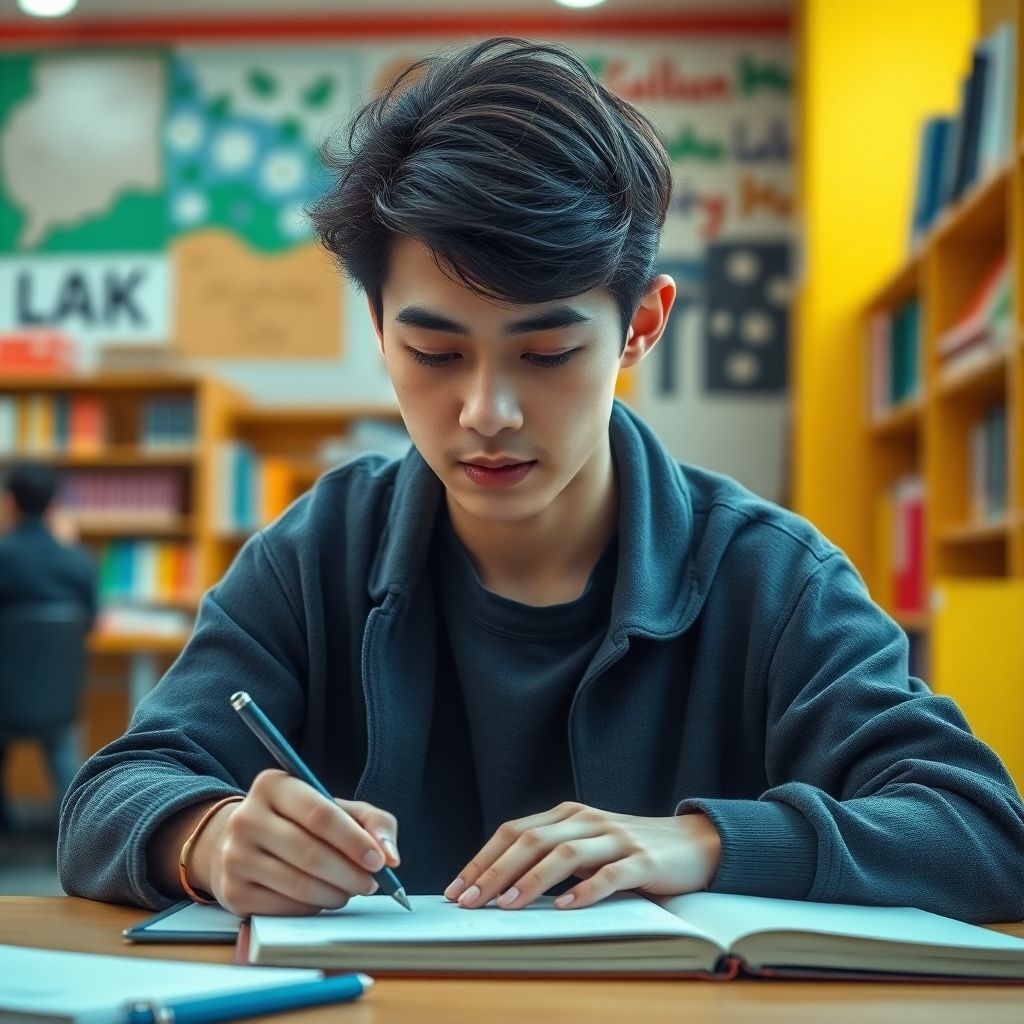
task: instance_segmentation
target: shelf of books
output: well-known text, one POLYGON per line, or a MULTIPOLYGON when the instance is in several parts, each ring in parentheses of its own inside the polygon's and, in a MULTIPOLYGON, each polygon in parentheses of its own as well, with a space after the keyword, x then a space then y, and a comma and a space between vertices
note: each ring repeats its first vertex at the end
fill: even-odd
MULTIPOLYGON (((83 698, 84 745, 90 750, 120 733, 130 711, 127 688, 112 681, 130 676, 141 664, 152 677, 180 651, 192 627, 201 592, 215 581, 220 562, 212 524, 206 512, 217 469, 214 454, 230 422, 230 412, 241 397, 214 379, 160 374, 117 373, 93 376, 5 376, 0 382, 0 473, 16 459, 27 458, 51 463, 60 470, 60 513, 80 542, 91 551, 99 570, 100 613, 91 640, 90 684, 83 698)), ((45 774, 29 753, 13 757, 8 779, 14 794, 45 795, 45 774)))
MULTIPOLYGON (((1024 226, 1024 151, 1017 140, 1019 27, 1005 24, 977 43, 957 114, 930 119, 923 127, 909 259, 875 295, 865 312, 865 409, 863 436, 868 454, 868 508, 874 555, 864 574, 877 600, 901 623, 911 639, 912 671, 938 681, 958 699, 973 687, 968 703, 986 706, 985 679, 965 679, 952 672, 949 636, 964 594, 1003 592, 1016 603, 1024 583, 1024 353, 1021 303, 1024 226)), ((1024 780, 1024 726, 997 726, 989 739, 1022 785, 1024 780)), ((1018 637, 992 636, 989 647, 1021 646, 1018 637)), ((981 716, 987 723, 1018 716, 1008 707, 1010 714, 981 716)), ((1017 707, 1024 724, 1024 695, 1017 707)))
POLYGON ((408 449, 409 440, 396 405, 345 405, 314 407, 288 406, 270 407, 238 404, 232 414, 228 435, 217 447, 217 485, 212 494, 211 524, 216 538, 217 568, 222 574, 249 535, 268 524, 313 485, 323 472, 347 459, 372 450, 389 455, 401 455, 408 449))

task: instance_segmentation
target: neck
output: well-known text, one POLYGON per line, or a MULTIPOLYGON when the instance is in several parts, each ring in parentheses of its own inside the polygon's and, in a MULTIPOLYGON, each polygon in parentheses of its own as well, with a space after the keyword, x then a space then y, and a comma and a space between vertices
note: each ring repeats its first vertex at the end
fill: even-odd
POLYGON ((453 528, 470 555, 485 586, 492 591, 525 603, 541 605, 567 602, 578 597, 616 528, 618 516, 618 496, 609 440, 605 440, 581 471, 547 508, 529 519, 510 522, 483 521, 469 515, 448 494, 447 505, 453 528))

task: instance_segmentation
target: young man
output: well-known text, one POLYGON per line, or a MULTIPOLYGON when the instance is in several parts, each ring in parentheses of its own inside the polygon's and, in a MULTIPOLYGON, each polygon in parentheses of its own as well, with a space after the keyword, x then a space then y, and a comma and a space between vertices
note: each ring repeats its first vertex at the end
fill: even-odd
MULTIPOLYGON (((66 525, 57 518, 47 523, 58 488, 58 476, 50 466, 38 462, 23 461, 13 464, 6 475, 0 501, 0 527, 5 531, 0 537, 0 616, 7 609, 22 605, 52 602, 69 603, 80 608, 83 621, 88 628, 95 618, 97 602, 97 574, 93 562, 84 550, 65 542, 66 525)), ((77 731, 72 727, 40 736, 50 773, 58 798, 65 793, 81 763, 77 731)), ((3 734, 4 723, 0 720, 0 769, 4 762, 8 737, 3 734)), ((0 828, 12 827, 0 793, 0 828)))
POLYGON ((871 601, 847 558, 803 520, 759 499, 728 479, 674 462, 640 419, 612 399, 618 370, 639 363, 662 335, 674 296, 673 281, 652 271, 671 186, 668 158, 646 118, 602 87, 579 59, 559 48, 497 39, 419 65, 363 110, 314 219, 326 245, 367 294, 379 344, 415 447, 401 462, 365 456, 333 470, 274 524, 253 538, 203 603, 195 632, 182 656, 137 712, 126 735, 91 758, 63 806, 58 865, 68 893, 159 908, 185 893, 210 894, 235 913, 310 913, 375 889, 370 872, 389 862, 409 892, 442 892, 469 909, 491 901, 515 911, 553 888, 567 909, 586 907, 620 889, 673 894, 704 889, 817 900, 911 905, 980 921, 1024 917, 1024 806, 996 756, 972 735, 956 706, 908 676, 906 637, 871 601), (228 705, 231 692, 246 687, 338 798, 334 804, 277 770, 228 705))

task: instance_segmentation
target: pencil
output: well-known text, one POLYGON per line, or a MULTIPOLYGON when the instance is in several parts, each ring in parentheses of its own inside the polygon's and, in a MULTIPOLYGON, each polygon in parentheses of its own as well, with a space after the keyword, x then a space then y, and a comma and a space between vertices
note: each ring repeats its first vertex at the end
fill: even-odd
MULTIPOLYGON (((238 691, 230 697, 230 704, 284 770, 305 782, 327 799, 333 803, 333 796, 304 763, 285 738, 245 691, 238 691)), ((408 911, 412 910, 403 885, 391 869, 387 865, 372 874, 384 894, 391 896, 408 911)))

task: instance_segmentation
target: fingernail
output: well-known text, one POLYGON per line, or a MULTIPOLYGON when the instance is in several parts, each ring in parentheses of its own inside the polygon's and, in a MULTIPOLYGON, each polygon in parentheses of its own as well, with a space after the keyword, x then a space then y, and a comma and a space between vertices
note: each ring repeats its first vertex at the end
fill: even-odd
POLYGON ((444 896, 450 900, 456 900, 466 885, 464 881, 461 877, 457 877, 444 891, 444 896))
POLYGON ((386 853, 393 859, 398 862, 400 858, 396 847, 390 838, 385 837, 381 837, 380 841, 386 853))
POLYGON ((475 901, 480 896, 481 892, 478 886, 474 885, 469 887, 466 891, 462 893, 458 900, 459 905, 464 907, 469 905, 475 901))
POLYGON ((378 891, 379 887, 379 883, 375 880, 372 879, 370 888, 368 890, 367 895, 373 895, 378 891))
POLYGON ((497 902, 499 906, 507 906, 515 901, 520 895, 518 888, 514 886, 512 886, 498 898, 497 902))
POLYGON ((566 893, 556 898, 555 903, 556 907, 565 907, 571 904, 575 899, 575 894, 571 893, 566 893))
POLYGON ((375 849, 371 849, 364 854, 362 861, 365 867, 371 871, 378 871, 383 867, 385 862, 381 853, 375 849))

